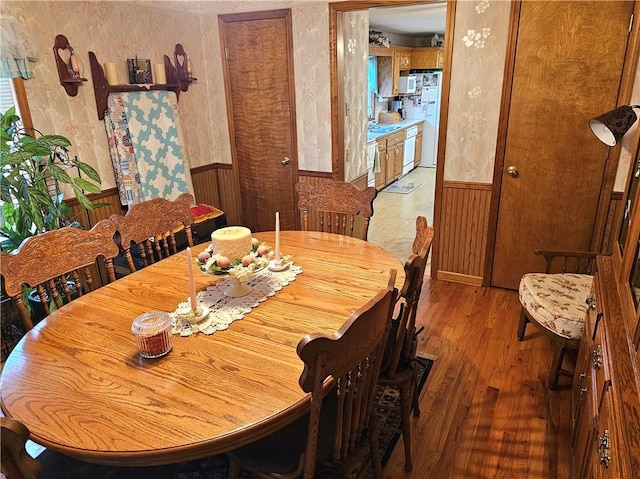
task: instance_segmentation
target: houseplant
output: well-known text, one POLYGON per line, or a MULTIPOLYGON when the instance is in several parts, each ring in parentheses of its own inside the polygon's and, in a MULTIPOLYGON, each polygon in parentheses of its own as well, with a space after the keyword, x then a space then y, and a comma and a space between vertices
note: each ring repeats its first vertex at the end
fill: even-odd
MULTIPOLYGON (((1 249, 9 252, 17 248, 28 237, 69 225, 81 226, 70 217, 71 210, 63 201, 63 196, 59 188, 59 184, 67 184, 71 186, 80 204, 86 209, 93 209, 102 205, 92 203, 86 196, 90 193, 100 193, 100 177, 92 167, 71 156, 68 149, 72 142, 60 135, 43 134, 33 129, 25 129, 13 106, 4 115, 0 115, 0 161, 2 172, 0 194, 0 234, 5 237, 0 242, 1 249), (66 171, 72 169, 78 173, 72 176, 66 171), (84 175, 87 179, 76 175, 84 175)), ((37 294, 30 294, 30 288, 24 287, 23 292, 23 301, 28 308, 35 309, 34 314, 39 317, 43 315, 37 311, 41 308, 37 294)), ((21 333, 10 331, 12 323, 3 319, 2 324, 4 338, 15 336, 17 340, 21 333)), ((51 310, 56 306, 52 301, 51 310)))
POLYGON ((72 143, 61 135, 43 134, 33 129, 25 129, 12 106, 4 115, 0 115, 0 156, 2 172, 0 199, 2 206, 2 214, 0 218, 0 231, 6 238, 2 243, 2 250, 9 251, 15 249, 27 237, 74 223, 69 218, 70 209, 63 201, 63 195, 59 189, 59 184, 67 184, 71 186, 79 203, 86 209, 92 209, 101 205, 92 203, 86 196, 90 193, 100 193, 100 178, 98 173, 90 166, 74 157, 70 156, 68 148, 72 143), (74 169, 79 172, 79 176, 69 176, 68 169, 74 169))

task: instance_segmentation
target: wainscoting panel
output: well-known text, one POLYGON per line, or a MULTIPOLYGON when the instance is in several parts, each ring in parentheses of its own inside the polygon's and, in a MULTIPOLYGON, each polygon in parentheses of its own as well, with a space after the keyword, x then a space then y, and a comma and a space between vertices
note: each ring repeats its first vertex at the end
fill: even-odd
POLYGON ((219 205, 221 204, 218 184, 217 180, 218 176, 217 172, 218 170, 215 165, 206 165, 208 166, 195 168, 191 170, 191 174, 195 198, 197 203, 206 204, 222 209, 219 205))
POLYGON ((232 165, 218 163, 203 167, 195 168, 191 170, 195 196, 198 202, 213 205, 226 213, 227 224, 232 225, 238 225, 242 224, 241 203, 239 188, 232 165))
POLYGON ((95 204, 100 203, 105 203, 105 206, 101 206, 93 210, 85 211, 75 198, 66 201, 72 212, 72 217, 79 222, 86 228, 91 227, 101 220, 109 218, 112 214, 126 214, 126 208, 120 204, 119 196, 116 188, 105 190, 100 195, 89 195, 90 200, 95 204))
POLYGON ((437 278, 472 284, 480 284, 482 280, 490 206, 491 185, 482 183, 466 183, 450 181, 444 181, 443 188, 442 206, 438 248, 439 253, 437 278))

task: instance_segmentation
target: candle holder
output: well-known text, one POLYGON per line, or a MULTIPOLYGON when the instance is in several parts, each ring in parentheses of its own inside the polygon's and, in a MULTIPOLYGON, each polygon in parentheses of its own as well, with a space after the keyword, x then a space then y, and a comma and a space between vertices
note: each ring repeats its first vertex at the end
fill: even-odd
POLYGON ((88 80, 82 77, 82 73, 77 55, 65 36, 60 34, 56 36, 53 51, 56 62, 60 83, 64 88, 66 92, 69 96, 77 96, 79 85, 88 80), (69 59, 62 57, 63 55, 69 59))
POLYGON ((223 291, 225 296, 234 298, 248 295, 252 291, 252 287, 242 282, 235 276, 230 276, 228 285, 223 291))
POLYGON ((283 259, 277 259, 279 260, 274 259, 269 262, 268 269, 271 271, 277 272, 285 270, 292 264, 291 261, 287 261, 283 259))

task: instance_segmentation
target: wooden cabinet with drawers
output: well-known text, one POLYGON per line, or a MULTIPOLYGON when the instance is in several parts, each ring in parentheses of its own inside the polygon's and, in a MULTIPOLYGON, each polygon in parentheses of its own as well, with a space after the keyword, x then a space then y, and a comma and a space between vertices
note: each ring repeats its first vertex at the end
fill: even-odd
POLYGON ((414 159, 414 167, 418 167, 421 162, 422 156, 423 136, 424 122, 422 122, 418 125, 418 129, 416 137, 416 143, 414 159))
POLYGON ((638 352, 632 340, 637 320, 634 312, 632 317, 625 317, 625 305, 629 307, 627 280, 621 276, 621 263, 614 253, 613 257, 605 256, 598 257, 593 289, 594 304, 588 309, 577 361, 572 393, 573 401, 572 407, 573 413, 571 444, 573 459, 573 477, 577 479, 623 479, 640 478, 640 375, 638 369, 638 352))
POLYGON ((377 140, 379 156, 380 171, 375 174, 375 187, 379 190, 396 180, 402 173, 404 150, 404 144, 406 132, 403 130, 387 135, 377 140))
POLYGON ((386 166, 388 162, 387 145, 387 139, 388 138, 384 137, 377 140, 378 150, 378 159, 380 167, 378 172, 375 173, 375 188, 379 190, 385 187, 387 183, 386 180, 386 166))

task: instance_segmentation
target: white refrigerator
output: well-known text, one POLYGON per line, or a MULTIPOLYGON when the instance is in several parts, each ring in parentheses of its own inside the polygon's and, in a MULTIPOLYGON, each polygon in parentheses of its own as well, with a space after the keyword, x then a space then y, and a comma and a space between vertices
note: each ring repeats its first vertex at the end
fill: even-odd
POLYGON ((438 139, 442 84, 442 71, 431 71, 413 74, 418 77, 416 84, 416 94, 405 97, 403 101, 403 107, 406 113, 406 119, 420 120, 424 120, 422 146, 422 154, 420 166, 427 167, 434 167, 437 162, 438 139))

